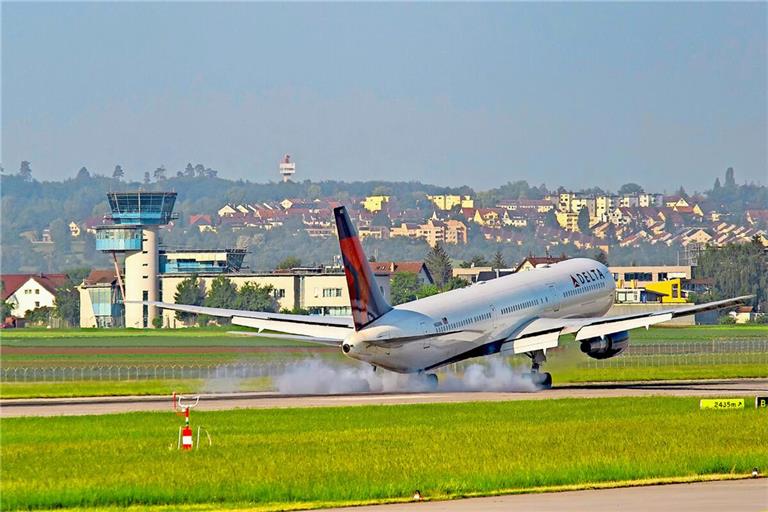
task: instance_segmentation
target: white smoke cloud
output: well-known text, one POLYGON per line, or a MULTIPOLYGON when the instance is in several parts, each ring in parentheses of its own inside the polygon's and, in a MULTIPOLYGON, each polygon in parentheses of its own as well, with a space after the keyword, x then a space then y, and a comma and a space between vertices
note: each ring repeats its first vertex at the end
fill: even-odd
POLYGON ((540 388, 526 375, 528 370, 520 366, 513 367, 501 357, 487 357, 483 363, 475 363, 468 366, 461 375, 450 373, 446 374, 440 383, 440 389, 447 391, 495 391, 518 392, 531 392, 536 391, 540 388))
MULTIPOLYGON (((404 375, 382 370, 374 371, 371 366, 353 366, 329 363, 318 359, 308 359, 288 366, 285 372, 274 378, 274 385, 281 394, 337 394, 371 392, 422 392, 430 390, 428 383, 418 375, 404 375)), ((524 376, 525 371, 520 367, 513 368, 501 357, 489 357, 482 363, 471 364, 460 374, 446 371, 440 373, 438 391, 494 391, 531 392, 539 389, 532 381, 524 376)))

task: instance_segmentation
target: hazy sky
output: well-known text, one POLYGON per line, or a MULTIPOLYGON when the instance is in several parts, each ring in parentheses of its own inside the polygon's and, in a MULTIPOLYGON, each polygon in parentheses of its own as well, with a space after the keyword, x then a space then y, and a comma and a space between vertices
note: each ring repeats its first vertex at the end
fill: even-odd
POLYGON ((735 167, 738 181, 768 182, 766 78, 766 3, 409 4, 319 3, 2 3, 2 165, 15 171, 22 159, 30 160, 37 179, 73 176, 81 166, 109 175, 118 162, 133 179, 163 163, 173 173, 190 161, 219 169, 221 176, 259 181, 278 180, 277 163, 285 151, 295 156, 298 179, 417 179, 433 183, 487 188, 521 178, 534 184, 615 187, 633 180, 653 190, 706 189, 728 166, 735 167))

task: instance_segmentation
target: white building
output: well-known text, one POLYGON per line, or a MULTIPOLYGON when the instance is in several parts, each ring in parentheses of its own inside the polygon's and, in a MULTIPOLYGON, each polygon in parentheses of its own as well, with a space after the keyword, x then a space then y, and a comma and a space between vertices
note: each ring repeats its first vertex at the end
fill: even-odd
POLYGON ((27 311, 31 311, 41 307, 54 307, 56 288, 67 285, 69 279, 66 274, 41 274, 8 274, 0 276, 2 280, 2 300, 11 305, 12 309, 11 314, 18 318, 24 317, 27 311))

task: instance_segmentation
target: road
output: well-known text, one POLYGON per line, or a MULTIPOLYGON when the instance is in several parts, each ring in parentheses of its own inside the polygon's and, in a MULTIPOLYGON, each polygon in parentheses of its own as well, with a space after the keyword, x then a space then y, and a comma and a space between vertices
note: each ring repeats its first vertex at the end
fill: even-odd
MULTIPOLYGON (((202 395, 197 411, 243 408, 278 408, 408 404, 552 399, 567 398, 634 397, 643 396, 740 397, 768 396, 768 379, 741 379, 737 380, 701 381, 664 381, 637 383, 600 383, 573 385, 561 385, 549 390, 536 392, 443 392, 419 393, 368 393, 337 395, 283 395, 272 393, 235 393, 202 395)), ((97 397, 54 399, 26 399, 0 400, 0 418, 25 416, 90 415, 133 412, 140 411, 167 411, 171 406, 171 396, 128 396, 124 397, 97 397)))
POLYGON ((723 481, 593 490, 561 492, 541 494, 525 494, 435 502, 412 503, 331 509, 338 512, 460 512, 471 511, 498 512, 514 510, 544 512, 550 511, 565 512, 606 512, 610 511, 621 512, 669 511, 682 512, 720 512, 725 511, 756 512, 768 510, 768 479, 758 479, 723 481))

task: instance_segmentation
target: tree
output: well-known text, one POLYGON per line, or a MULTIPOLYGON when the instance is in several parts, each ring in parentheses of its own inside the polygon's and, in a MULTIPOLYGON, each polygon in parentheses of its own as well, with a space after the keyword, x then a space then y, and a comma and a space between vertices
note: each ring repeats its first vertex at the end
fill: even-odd
POLYGON ((155 170, 153 174, 154 179, 157 181, 165 180, 166 178, 166 168, 162 165, 155 169, 155 170))
POLYGON ((592 258, 606 266, 610 265, 609 264, 608 260, 607 255, 603 250, 597 250, 592 258))
POLYGON ((390 286, 390 295, 392 304, 396 305, 412 301, 417 299, 419 290, 423 285, 417 274, 410 272, 397 272, 393 277, 390 286))
POLYGON ((420 299, 440 293, 440 290, 436 284, 424 284, 417 292, 417 298, 420 299))
POLYGON ((678 190, 677 189, 676 195, 682 198, 686 198, 689 196, 688 195, 683 186, 681 185, 678 190))
POLYGON ((458 277, 451 277, 444 285, 441 291, 447 291, 455 289, 463 288, 471 284, 466 280, 462 278, 458 277))
POLYGON ((69 279, 72 283, 76 285, 80 284, 90 273, 91 271, 90 267, 77 267, 75 268, 68 269, 63 272, 69 277, 69 279))
POLYGON ((717 177, 714 183, 713 188, 713 192, 719 192, 721 189, 722 188, 721 183, 719 177, 717 177))
POLYGON ((724 187, 730 189, 736 189, 735 173, 734 168, 730 167, 726 169, 725 178, 725 182, 724 187))
POLYGON ((79 293, 75 286, 71 283, 64 286, 57 288, 55 292, 54 306, 56 315, 63 320, 70 326, 79 325, 80 315, 80 300, 79 293))
POLYGON ((32 181, 32 173, 31 166, 29 161, 25 160, 21 162, 19 171, 18 175, 25 181, 32 181))
POLYGON ((147 170, 144 174, 144 181, 143 179, 144 184, 149 184, 151 180, 150 175, 150 174, 147 170))
POLYGON ((125 173, 121 165, 116 165, 114 169, 112 177, 115 179, 119 180, 123 178, 125 174, 125 173))
POLYGON ((387 227, 387 228, 391 227, 391 220, 387 213, 382 209, 374 214, 371 220, 371 225, 375 227, 387 227))
MULTIPOLYGON (((200 306, 204 304, 205 295, 203 289, 203 282, 195 275, 193 275, 181 281, 177 286, 177 290, 174 296, 174 302, 178 304, 193 305, 200 306)), ((193 313, 177 311, 176 318, 188 324, 196 320, 197 315, 193 313)))
POLYGON ((4 323, 5 319, 10 316, 13 309, 12 305, 5 301, 0 301, 0 323, 4 323))
POLYGON ((197 177, 200 178, 205 177, 205 167, 201 164, 197 163, 194 167, 194 171, 197 177))
POLYGON ((643 187, 636 183, 631 182, 622 185, 619 189, 618 192, 619 195, 631 195, 640 194, 644 192, 643 187))
POLYGON ((752 302, 764 311, 768 297, 768 261, 765 257, 763 247, 759 240, 748 243, 734 244, 728 244, 721 247, 707 247, 698 257, 697 273, 699 277, 712 279, 711 299, 716 300, 745 295, 756 295, 752 302))
POLYGON ((61 218, 57 218, 48 226, 56 249, 61 254, 68 253, 71 248, 71 231, 65 221, 61 218))
POLYGON ((205 173, 205 177, 210 179, 215 178, 217 177, 218 173, 218 171, 210 168, 206 168, 205 173))
POLYGON ((86 179, 90 178, 90 174, 86 167, 84 166, 82 167, 81 167, 76 176, 76 179, 79 180, 86 179))
POLYGON ((302 261, 298 257, 292 256, 287 256, 277 264, 276 269, 283 270, 288 270, 302 266, 302 261))
POLYGON ((441 288, 445 285, 452 276, 452 265, 449 257, 442 245, 438 242, 428 253, 425 259, 425 263, 431 274, 436 285, 441 288))
POLYGON ((204 301, 205 306, 210 307, 230 309, 234 308, 237 301, 238 295, 237 288, 230 279, 224 276, 219 276, 212 281, 210 288, 204 301))
POLYGON ((235 309, 254 311, 260 311, 273 312, 277 311, 277 303, 273 295, 273 286, 269 285, 261 286, 254 283, 246 282, 240 287, 235 305, 235 309))
POLYGON ((584 207, 580 209, 578 216, 577 224, 579 231, 584 234, 591 234, 590 225, 590 220, 588 208, 584 207))
POLYGON ((558 223, 556 214, 554 208, 545 214, 544 219, 543 225, 548 228, 555 229, 560 229, 560 224, 558 223))
POLYGON ((494 257, 491 263, 492 268, 497 270, 502 268, 506 268, 506 263, 504 260, 501 250, 497 250, 494 255, 494 257))
POLYGON ((29 325, 45 326, 49 325, 52 314, 56 314, 54 308, 43 306, 44 307, 39 307, 33 310, 27 310, 24 316, 25 322, 29 325))
POLYGON ((474 255, 468 260, 463 261, 460 265, 460 268, 486 267, 491 265, 483 256, 479 255, 474 255))
POLYGON ((187 177, 194 177, 195 173, 195 170, 191 163, 188 163, 185 168, 184 172, 184 176, 187 177))

